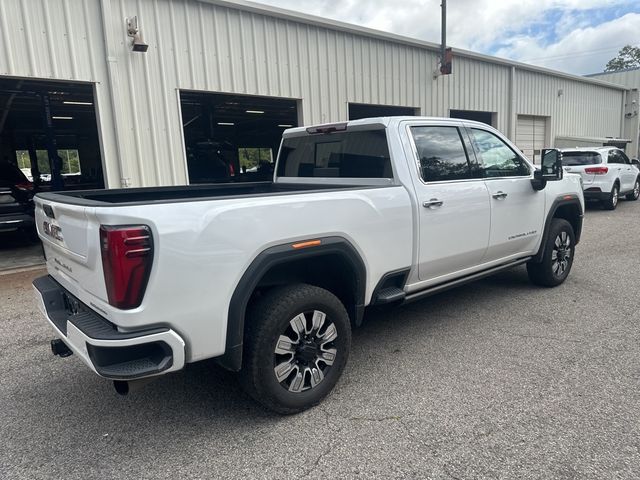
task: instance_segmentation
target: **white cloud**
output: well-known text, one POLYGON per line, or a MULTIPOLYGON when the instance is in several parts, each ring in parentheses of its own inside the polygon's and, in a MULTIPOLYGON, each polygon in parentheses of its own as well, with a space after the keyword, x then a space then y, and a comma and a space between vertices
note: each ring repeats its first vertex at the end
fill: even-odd
MULTIPOLYGON (((560 61, 553 59, 532 62, 575 73, 587 73, 601 70, 606 62, 626 43, 638 44, 640 28, 640 3, 636 0, 453 0, 448 3, 448 42, 450 46, 517 59, 525 59, 580 54, 560 61), (628 12, 630 7, 638 12, 610 21, 599 20, 597 14, 605 9, 621 8, 628 12), (591 52, 604 47, 612 47, 607 51, 591 52)), ((440 0, 318 0, 311 2, 296 0, 259 0, 264 3, 395 33, 438 43, 440 36, 440 0)))

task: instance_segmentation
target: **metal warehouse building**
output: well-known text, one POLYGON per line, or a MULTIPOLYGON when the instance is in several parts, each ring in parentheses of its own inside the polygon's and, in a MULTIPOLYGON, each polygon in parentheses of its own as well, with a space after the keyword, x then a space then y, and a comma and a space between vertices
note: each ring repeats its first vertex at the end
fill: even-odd
POLYGON ((43 177, 60 169, 66 188, 172 185, 224 180, 268 178, 282 131, 289 126, 394 114, 461 117, 488 122, 507 134, 530 157, 537 160, 541 147, 612 143, 637 150, 637 137, 626 138, 628 101, 634 93, 627 87, 591 78, 584 78, 454 49, 453 75, 436 76, 438 45, 243 1, 199 0, 1 0, 0 5, 0 160, 18 161, 20 168, 40 171, 43 177), (131 48, 137 18, 137 41, 144 52, 131 48))

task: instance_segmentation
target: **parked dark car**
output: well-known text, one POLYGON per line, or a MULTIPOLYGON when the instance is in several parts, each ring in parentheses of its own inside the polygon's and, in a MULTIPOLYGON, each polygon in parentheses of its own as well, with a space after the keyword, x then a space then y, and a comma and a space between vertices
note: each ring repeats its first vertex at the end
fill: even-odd
POLYGON ((0 233, 17 230, 21 230, 30 235, 35 233, 34 211, 33 198, 34 193, 33 188, 33 184, 29 181, 18 167, 5 162, 0 162, 0 233))

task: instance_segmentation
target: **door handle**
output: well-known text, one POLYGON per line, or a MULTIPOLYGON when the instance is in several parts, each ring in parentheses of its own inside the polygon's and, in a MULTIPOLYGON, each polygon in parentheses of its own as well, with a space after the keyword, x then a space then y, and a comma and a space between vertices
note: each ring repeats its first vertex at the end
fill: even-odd
POLYGON ((501 191, 497 191, 499 192, 492 194, 492 197, 495 199, 504 199, 509 195, 506 193, 501 191))
POLYGON ((423 207, 431 209, 436 207, 440 207, 442 206, 444 202, 436 198, 433 198, 428 201, 424 201, 422 205, 423 205, 423 207))

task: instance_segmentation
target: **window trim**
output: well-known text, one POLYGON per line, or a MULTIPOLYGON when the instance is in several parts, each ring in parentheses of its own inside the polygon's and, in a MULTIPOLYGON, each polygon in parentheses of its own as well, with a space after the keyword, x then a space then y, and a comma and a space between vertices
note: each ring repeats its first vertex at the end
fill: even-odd
POLYGON ((482 171, 482 178, 485 180, 518 179, 531 179, 536 168, 530 164, 524 157, 507 142, 493 132, 485 128, 474 126, 469 126, 465 125, 474 154, 475 154, 482 171), (492 135, 497 138, 515 154, 519 158, 520 158, 527 167, 529 171, 527 175, 518 175, 506 176, 490 177, 485 175, 485 163, 480 152, 476 151, 473 140, 472 134, 472 129, 483 131, 492 135))
MULTIPOLYGON (((411 130, 414 127, 444 127, 457 129, 467 160, 468 165, 471 171, 472 163, 468 148, 469 148, 468 139, 467 140, 461 132, 466 129, 464 125, 458 122, 453 122, 449 124, 444 123, 407 122, 405 129, 413 155, 416 174, 420 182, 424 185, 433 185, 455 183, 462 183, 482 181, 485 180, 481 177, 476 177, 465 179, 443 180, 426 181, 422 175, 422 168, 416 143, 411 130)), ((474 156, 475 159, 475 151, 474 156)))

